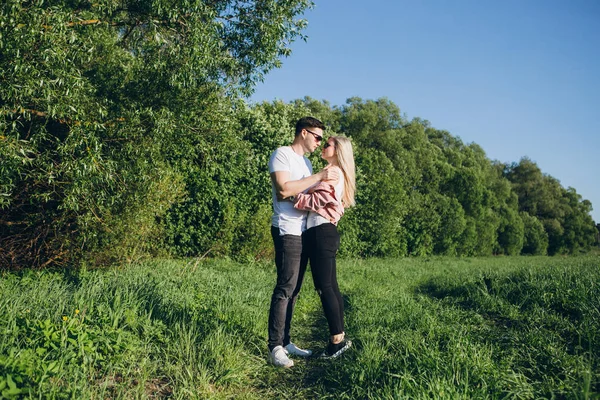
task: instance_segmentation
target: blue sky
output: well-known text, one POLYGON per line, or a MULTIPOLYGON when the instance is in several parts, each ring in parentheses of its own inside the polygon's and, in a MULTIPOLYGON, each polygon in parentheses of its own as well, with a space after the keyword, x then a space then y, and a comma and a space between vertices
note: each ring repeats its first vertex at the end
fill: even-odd
POLYGON ((447 130, 467 143, 474 142, 482 147, 489 158, 514 163, 526 155, 536 162, 542 171, 558 179, 565 188, 572 187, 595 206, 592 216, 596 222, 600 221, 600 0, 502 0, 425 0, 395 1, 321 0, 306 15, 308 40, 293 43, 293 55, 283 60, 283 68, 272 71, 257 88, 251 100, 256 101, 280 99, 286 102, 307 96, 341 106, 352 96, 370 99, 386 97, 398 105, 407 118, 419 117, 430 121, 433 127, 447 130))

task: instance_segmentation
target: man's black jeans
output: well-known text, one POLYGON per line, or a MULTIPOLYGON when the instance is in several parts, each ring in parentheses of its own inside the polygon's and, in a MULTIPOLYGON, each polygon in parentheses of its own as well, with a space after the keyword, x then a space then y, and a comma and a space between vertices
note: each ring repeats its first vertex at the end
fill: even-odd
POLYGON ((278 345, 284 346, 290 343, 290 327, 295 304, 302 284, 308 261, 308 257, 303 248, 303 236, 289 235, 280 236, 278 227, 270 227, 275 249, 275 262, 277 270, 277 282, 272 295, 269 314, 268 331, 268 345, 270 351, 278 345))

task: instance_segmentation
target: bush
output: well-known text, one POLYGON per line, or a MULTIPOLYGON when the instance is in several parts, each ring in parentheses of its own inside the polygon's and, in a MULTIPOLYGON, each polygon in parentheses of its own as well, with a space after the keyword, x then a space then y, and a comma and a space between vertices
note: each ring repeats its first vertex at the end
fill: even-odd
POLYGON ((548 247, 548 236, 542 223, 536 218, 531 216, 525 212, 521 212, 519 215, 523 221, 524 229, 524 236, 522 254, 539 255, 546 255, 548 247))

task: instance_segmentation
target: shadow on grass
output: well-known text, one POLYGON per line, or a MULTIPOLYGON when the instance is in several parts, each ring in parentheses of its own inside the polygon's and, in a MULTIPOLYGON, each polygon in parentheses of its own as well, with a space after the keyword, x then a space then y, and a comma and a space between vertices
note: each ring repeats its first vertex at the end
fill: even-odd
MULTIPOLYGON (((308 320, 304 326, 296 326, 292 321, 292 329, 295 337, 301 345, 313 351, 313 356, 306 358, 292 357, 295 363, 293 368, 286 370, 267 365, 263 371, 264 382, 256 388, 276 392, 276 398, 294 399, 299 398, 308 399, 335 398, 335 394, 344 389, 341 383, 347 380, 340 379, 340 374, 344 372, 339 366, 347 356, 346 354, 339 359, 329 360, 320 358, 327 345, 329 338, 329 329, 320 301, 317 307, 309 313, 308 320)), ((351 311, 351 304, 347 295, 343 295, 345 311, 345 316, 351 311)))
MULTIPOLYGON (((490 273, 475 277, 471 275, 443 276, 434 277, 415 288, 415 294, 424 296, 435 301, 437 305, 448 312, 449 323, 460 324, 468 327, 468 334, 472 340, 494 348, 494 358, 499 363, 511 358, 511 367, 526 376, 540 393, 550 396, 556 388, 547 382, 578 379, 577 375, 586 368, 597 369, 600 352, 600 315, 594 312, 593 302, 598 298, 598 290, 593 294, 585 280, 577 276, 544 271, 536 272, 522 270, 504 274, 490 273)), ((596 392, 600 391, 600 381, 591 384, 591 389, 596 392)), ((566 387, 575 383, 569 382, 566 387)))
POLYGON ((434 277, 417 287, 415 292, 470 311, 476 312, 493 322, 501 321, 517 327, 525 318, 540 312, 548 313, 577 326, 590 317, 595 318, 591 313, 586 314, 585 310, 593 309, 593 298, 600 298, 598 289, 594 294, 584 279, 573 275, 566 277, 558 273, 521 270, 506 274, 488 273, 475 277, 471 275, 448 277, 434 277))

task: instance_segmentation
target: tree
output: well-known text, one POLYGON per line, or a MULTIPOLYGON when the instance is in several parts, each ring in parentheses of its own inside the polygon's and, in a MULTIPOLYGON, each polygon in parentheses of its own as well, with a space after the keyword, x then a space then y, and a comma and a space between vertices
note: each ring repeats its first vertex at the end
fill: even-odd
MULTIPOLYGON (((519 163, 515 163, 505 169, 505 176, 511 181, 513 188, 519 199, 519 210, 528 214, 541 222, 547 235, 548 245, 547 250, 550 255, 559 254, 575 253, 580 250, 587 251, 594 242, 594 223, 590 215, 592 208, 591 202, 580 197, 573 188, 564 189, 558 180, 548 175, 543 174, 537 165, 527 158, 523 158, 519 163)), ((534 226, 524 218, 527 233, 527 229, 534 226)), ((523 251, 531 251, 530 246, 526 245, 523 251)))
POLYGON ((160 247, 161 223, 171 206, 182 198, 190 165, 203 158, 207 169, 211 169, 210 148, 231 132, 226 110, 235 110, 237 96, 251 93, 253 85, 271 69, 280 65, 280 57, 290 54, 290 43, 300 37, 306 21, 296 18, 311 4, 308 0, 262 1, 156 0, 42 1, 6 0, 0 7, 0 266, 64 264, 85 254, 111 258, 118 254, 132 255, 160 247))
POLYGON ((524 236, 522 254, 537 255, 546 255, 548 246, 548 235, 545 230, 543 224, 536 218, 525 212, 520 212, 521 219, 523 220, 524 232, 524 236))

